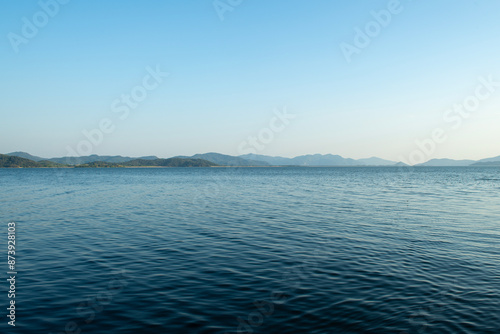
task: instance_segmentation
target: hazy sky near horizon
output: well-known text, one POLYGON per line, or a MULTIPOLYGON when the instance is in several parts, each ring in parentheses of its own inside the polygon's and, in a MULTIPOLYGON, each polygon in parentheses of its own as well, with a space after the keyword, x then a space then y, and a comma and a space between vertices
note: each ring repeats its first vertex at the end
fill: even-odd
POLYGON ((0 15, 0 74, 1 101, 0 152, 24 151, 44 157, 65 156, 73 152, 135 156, 152 155, 166 157, 216 151, 225 154, 255 153, 290 157, 310 153, 330 153, 352 158, 376 156, 393 160, 410 157, 476 159, 500 155, 500 79, 499 61, 500 2, 495 0, 387 1, 275 1, 263 0, 129 1, 66 0, 16 1, 2 0, 0 15), (284 121, 276 118, 276 110, 295 115, 284 121))

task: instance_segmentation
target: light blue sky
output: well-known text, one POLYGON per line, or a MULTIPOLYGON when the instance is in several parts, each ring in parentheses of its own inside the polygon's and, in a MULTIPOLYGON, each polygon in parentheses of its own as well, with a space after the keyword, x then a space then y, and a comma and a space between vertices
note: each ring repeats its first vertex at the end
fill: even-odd
POLYGON ((416 141, 428 140, 436 127, 444 130, 447 139, 425 154, 425 158, 443 157, 477 159, 500 155, 500 86, 496 88, 466 119, 445 122, 446 110, 474 95, 482 77, 500 81, 499 60, 500 2, 495 0, 401 1, 389 22, 372 33, 370 44, 362 48, 347 61, 341 48, 342 43, 354 44, 356 26, 363 30, 374 20, 371 11, 387 10, 390 1, 296 1, 243 0, 220 18, 211 0, 173 1, 122 1, 73 0, 60 5, 54 16, 38 14, 42 9, 37 1, 0 0, 0 80, 1 98, 0 153, 19 150, 46 157, 68 155, 68 147, 75 149, 85 138, 81 131, 96 129, 103 118, 112 120, 114 129, 91 147, 91 153, 102 154, 175 156, 215 151, 227 154, 239 154, 238 148, 251 136, 257 136, 268 128, 276 109, 287 111, 297 116, 256 153, 290 156, 312 153, 331 153, 353 158, 375 156, 395 160, 410 156, 418 148, 416 141), (142 83, 148 69, 158 66, 169 75, 123 120, 110 108, 113 102, 142 83), (17 45, 12 36, 23 37, 23 16, 31 23, 38 18, 38 32, 17 45))

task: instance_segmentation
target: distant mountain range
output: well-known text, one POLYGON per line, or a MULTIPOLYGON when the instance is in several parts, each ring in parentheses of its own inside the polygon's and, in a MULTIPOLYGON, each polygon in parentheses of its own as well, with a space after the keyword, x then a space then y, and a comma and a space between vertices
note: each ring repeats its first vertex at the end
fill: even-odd
MULTIPOLYGON (((210 152, 212 153, 198 154, 191 156, 178 156, 173 158, 185 159, 204 160, 220 166, 385 166, 396 165, 396 162, 374 157, 366 159, 362 159, 356 160, 335 155, 330 154, 322 155, 320 154, 299 156, 294 158, 276 157, 252 154, 237 156, 233 156, 210 152)), ((73 166, 80 165, 86 165, 98 162, 112 164, 119 164, 125 166, 125 164, 131 161, 142 160, 141 165, 144 166, 148 165, 155 166, 153 162, 160 158, 154 156, 142 157, 138 158, 118 156, 103 156, 95 155, 76 157, 44 158, 32 155, 25 152, 13 152, 6 155, 32 160, 36 162, 44 161, 73 166)))
MULTIPOLYGON (((168 159, 161 159, 155 156, 147 156, 138 158, 118 156, 104 156, 94 155, 78 157, 43 158, 24 152, 13 152, 6 155, 0 155, 0 167, 70 167, 74 166, 83 167, 139 167, 143 166, 152 167, 200 167, 223 166, 406 166, 401 162, 397 162, 374 157, 363 159, 355 159, 345 158, 338 155, 326 154, 303 155, 292 158, 252 154, 237 156, 226 155, 214 152, 189 156, 179 156, 168 159)), ((433 159, 416 166, 500 166, 500 156, 476 161, 472 160, 433 159)))

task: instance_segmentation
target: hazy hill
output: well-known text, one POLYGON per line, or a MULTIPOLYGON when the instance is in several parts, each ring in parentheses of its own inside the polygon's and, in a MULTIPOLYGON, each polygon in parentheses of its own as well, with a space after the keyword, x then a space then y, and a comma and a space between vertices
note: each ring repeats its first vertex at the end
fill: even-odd
POLYGON ((13 156, 14 156, 31 160, 36 162, 44 160, 48 160, 47 159, 36 156, 34 156, 28 153, 24 152, 11 152, 13 153, 9 153, 6 155, 13 156))
POLYGON ((497 156, 497 157, 482 159, 476 162, 480 163, 484 163, 499 162, 500 160, 500 156, 497 156))
POLYGON ((356 161, 359 163, 363 165, 372 166, 389 166, 397 164, 397 162, 383 159, 376 157, 370 157, 372 158, 357 159, 356 161))
POLYGON ((417 166, 465 166, 469 166, 477 161, 471 160, 464 160, 444 159, 432 159, 424 163, 416 165, 417 166))
POLYGON ((248 154, 244 155, 241 155, 238 157, 249 160, 261 161, 269 164, 270 165, 277 166, 292 165, 291 158, 280 157, 278 156, 256 155, 258 154, 248 154))
POLYGON ((245 155, 239 157, 243 158, 252 158, 260 160, 265 162, 271 165, 285 165, 308 166, 343 166, 352 165, 350 166, 361 165, 356 160, 342 157, 338 155, 334 155, 330 154, 324 155, 319 154, 298 156, 294 158, 273 157, 261 155, 248 154, 250 155, 245 155))
POLYGON ((310 166, 352 166, 361 165, 356 160, 348 158, 344 158, 338 155, 326 154, 327 155, 315 154, 313 155, 305 155, 296 157, 291 160, 293 165, 310 166))
POLYGON ((338 155, 329 154, 323 155, 320 154, 299 156, 294 158, 288 158, 276 156, 271 156, 252 154, 240 155, 240 157, 246 159, 258 160, 266 162, 271 165, 277 166, 284 165, 314 166, 358 166, 362 165, 383 166, 387 165, 387 166, 396 164, 396 162, 375 157, 355 160, 355 159, 344 158, 338 155))
POLYGON ((472 166, 480 167, 483 166, 500 166, 500 160, 495 161, 493 160, 494 161, 489 161, 477 162, 471 165, 472 166))
MULTIPOLYGON (((221 154, 211 152, 213 153, 197 154, 192 156, 191 159, 201 159, 209 161, 218 165, 225 166, 269 166, 268 162, 246 159, 239 157, 221 154)), ((181 158, 187 158, 185 157, 178 157, 181 158)))

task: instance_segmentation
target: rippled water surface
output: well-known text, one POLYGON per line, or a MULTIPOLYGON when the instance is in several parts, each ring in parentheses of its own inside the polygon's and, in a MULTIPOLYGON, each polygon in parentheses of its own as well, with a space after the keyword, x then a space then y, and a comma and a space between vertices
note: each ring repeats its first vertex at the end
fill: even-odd
MULTIPOLYGON (((0 169, 0 213, 5 237, 9 220, 17 223, 17 325, 14 331, 2 320, 0 332, 39 333, 500 333, 500 168, 416 168, 412 170, 393 168, 169 168, 161 169, 0 169)), ((8 301, 4 294, 2 310, 8 301)))

